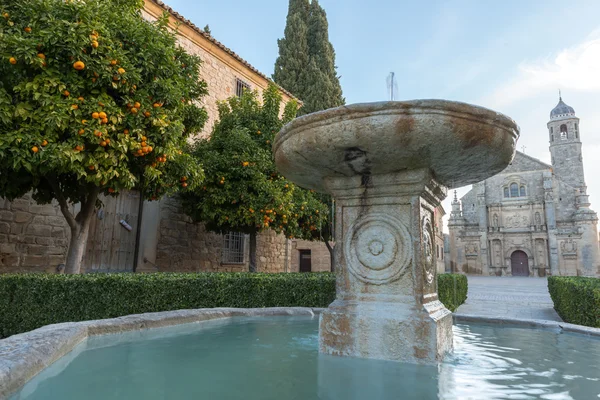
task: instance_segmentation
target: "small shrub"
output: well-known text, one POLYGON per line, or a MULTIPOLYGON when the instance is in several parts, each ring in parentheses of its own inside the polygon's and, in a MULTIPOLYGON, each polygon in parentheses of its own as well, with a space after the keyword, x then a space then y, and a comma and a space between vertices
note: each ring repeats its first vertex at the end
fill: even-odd
POLYGON ((438 274, 438 295, 439 299, 449 310, 453 312, 466 301, 467 297, 468 285, 467 276, 460 274, 438 274))
POLYGON ((600 279, 596 278, 580 277, 565 277, 553 276, 548 278, 548 286, 550 294, 554 304, 554 308, 562 319, 566 322, 586 326, 600 328, 600 279))
MULTIPOLYGON (((133 314, 174 310, 222 307, 253 308, 272 307, 327 307, 335 298, 335 276, 330 273, 307 274, 303 273, 279 274, 241 273, 158 273, 154 274, 97 274, 75 275, 19 274, 0 275, 0 338, 32 330, 48 324, 110 318, 133 314)), ((438 276, 440 299, 449 309, 454 310, 466 299, 466 276, 444 274, 438 276)))

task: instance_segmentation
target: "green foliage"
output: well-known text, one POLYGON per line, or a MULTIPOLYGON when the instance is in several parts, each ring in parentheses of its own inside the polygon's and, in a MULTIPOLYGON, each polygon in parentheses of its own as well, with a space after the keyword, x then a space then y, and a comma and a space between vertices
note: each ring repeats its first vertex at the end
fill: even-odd
POLYGON ((110 318, 132 314, 173 310, 221 307, 256 308, 282 306, 327 307, 335 298, 335 279, 329 274, 276 274, 218 273, 186 274, 159 273, 155 274, 109 274, 63 275, 30 274, 20 275, 0 275, 0 338, 31 330, 48 324, 110 318))
POLYGON ((328 206, 320 201, 316 194, 298 187, 277 173, 272 152, 272 140, 283 125, 294 117, 297 106, 295 102, 287 103, 282 119, 280 115, 281 95, 274 84, 264 91, 262 105, 255 92, 246 91, 241 98, 234 97, 219 105, 220 120, 215 126, 210 139, 200 141, 194 151, 195 157, 202 161, 207 178, 202 186, 193 191, 182 194, 184 209, 194 220, 204 222, 209 230, 220 232, 236 231, 252 234, 269 228, 288 237, 313 239, 320 226, 327 223, 328 206))
POLYGON ((453 312, 467 300, 468 285, 467 276, 460 274, 438 274, 438 298, 449 310, 453 312))
POLYGON ((548 278, 548 286, 550 294, 554 304, 554 308, 558 314, 565 322, 592 327, 600 328, 600 279, 588 277, 565 277, 553 276, 548 278))
POLYGON ((166 16, 155 23, 145 21, 141 16, 142 0, 97 0, 75 1, 40 0, 0 0, 0 84, 0 195, 13 199, 33 190, 36 201, 46 203, 60 195, 72 203, 84 201, 93 190, 109 194, 125 188, 141 189, 149 200, 186 187, 191 190, 200 183, 203 176, 201 168, 184 151, 187 137, 201 129, 206 119, 206 112, 196 104, 206 93, 206 83, 199 78, 200 60, 177 46, 175 34, 168 29, 166 16), (105 120, 93 113, 106 113, 105 120))
MULTIPOLYGON (((55 323, 111 318, 132 314, 173 310, 221 307, 256 308, 269 307, 327 307, 335 298, 335 275, 330 273, 290 273, 286 274, 212 273, 189 274, 177 273, 156 273, 152 274, 96 274, 78 275, 12 274, 0 275, 0 337, 5 337, 55 323)), ((466 299, 466 276, 457 274, 439 274, 438 279, 438 291, 440 299, 449 309, 454 310, 466 299)))
POLYGON ((319 4, 317 0, 313 0, 309 5, 307 0, 291 0, 289 5, 284 38, 278 40, 279 50, 279 56, 276 61, 273 77, 274 81, 305 102, 300 110, 300 114, 306 114, 338 106, 345 104, 339 79, 336 72, 335 59, 335 51, 329 40, 327 19, 325 11, 319 4))

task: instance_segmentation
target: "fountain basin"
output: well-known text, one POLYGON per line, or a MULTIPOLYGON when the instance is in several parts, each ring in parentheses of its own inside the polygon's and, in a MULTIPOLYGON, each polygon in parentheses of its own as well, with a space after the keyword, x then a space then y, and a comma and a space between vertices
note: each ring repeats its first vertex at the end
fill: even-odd
POLYGON ((369 174, 380 175, 409 170, 429 168, 437 182, 448 188, 460 187, 481 181, 500 172, 512 161, 520 128, 508 117, 485 108, 462 103, 440 100, 415 100, 415 101, 354 104, 323 111, 300 117, 287 124, 276 137, 273 146, 277 167, 282 174, 301 186, 323 192, 328 192, 323 183, 325 178, 369 174))
POLYGON ((273 146, 275 162, 280 173, 300 186, 331 194, 336 201, 335 249, 336 299, 320 316, 319 350, 326 354, 428 364, 439 362, 452 350, 452 315, 438 299, 435 260, 435 231, 443 228, 436 225, 436 209, 445 197, 448 187, 457 187, 481 181, 503 170, 513 159, 519 130, 514 121, 503 115, 481 107, 441 100, 414 100, 416 101, 368 103, 340 107, 300 117, 283 127, 276 137, 273 146))
MULTIPOLYGON (((341 399, 405 399, 530 398, 593 399, 600 393, 596 362, 600 356, 600 338, 558 332, 559 328, 548 330, 520 328, 503 325, 461 324, 454 326, 455 354, 438 366, 422 366, 384 361, 334 357, 317 353, 318 331, 317 320, 305 312, 304 316, 237 317, 169 327, 90 337, 22 387, 10 400, 133 399, 151 400, 203 398, 212 399, 341 399)), ((146 314, 145 319, 156 319, 156 315, 146 314)), ((40 359, 38 353, 29 356, 40 359)))

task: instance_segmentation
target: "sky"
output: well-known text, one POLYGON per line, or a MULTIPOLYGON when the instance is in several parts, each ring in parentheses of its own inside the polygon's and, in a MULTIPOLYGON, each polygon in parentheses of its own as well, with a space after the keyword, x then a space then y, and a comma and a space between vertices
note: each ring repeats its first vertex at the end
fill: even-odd
MULTIPOLYGON (((328 15, 330 40, 335 48, 338 73, 347 104, 388 100, 386 78, 392 70, 396 74, 398 85, 397 100, 428 99, 436 98, 465 102, 486 107, 503 113, 514 119, 521 128, 521 136, 517 144, 517 149, 550 164, 547 127, 550 111, 557 105, 559 88, 565 102, 574 108, 579 119, 586 179, 592 207, 600 211, 600 44, 600 0, 515 0, 492 1, 470 0, 431 0, 425 1, 403 0, 319 0, 328 15)), ((288 0, 220 0, 216 1, 164 0, 167 4, 201 28, 209 24, 213 36, 265 74, 271 76, 278 53, 277 39, 283 37, 288 0)), ((443 204, 448 217, 452 195, 450 190, 443 204)), ((467 187, 458 189, 458 197, 469 191, 467 187)))

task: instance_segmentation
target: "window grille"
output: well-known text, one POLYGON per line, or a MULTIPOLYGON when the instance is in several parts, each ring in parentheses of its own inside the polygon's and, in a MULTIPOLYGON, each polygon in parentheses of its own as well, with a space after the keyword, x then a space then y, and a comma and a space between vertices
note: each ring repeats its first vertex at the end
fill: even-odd
POLYGON ((246 90, 250 90, 250 85, 247 83, 237 78, 236 81, 236 96, 241 97, 244 91, 246 90))
POLYGON ((245 237, 243 233, 235 232, 231 232, 223 235, 222 263, 227 264, 244 264, 244 249, 245 237))
POLYGON ((516 183, 512 183, 510 186, 510 196, 513 197, 519 197, 519 188, 517 184, 516 183))

